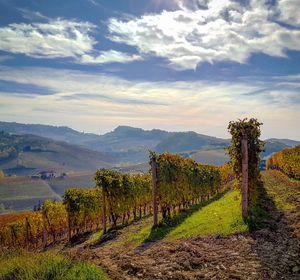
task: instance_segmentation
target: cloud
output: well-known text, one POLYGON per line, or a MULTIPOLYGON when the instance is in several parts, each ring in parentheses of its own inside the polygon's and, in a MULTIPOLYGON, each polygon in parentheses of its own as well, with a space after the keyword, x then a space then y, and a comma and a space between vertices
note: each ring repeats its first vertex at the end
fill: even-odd
POLYGON ((64 57, 71 57, 75 58, 84 54, 92 50, 96 40, 87 34, 95 27, 90 23, 86 22, 66 21, 68 20, 56 19, 58 20, 53 20, 47 23, 35 23, 27 24, 23 23, 17 24, 9 24, 8 26, 0 28, 0 50, 7 51, 13 53, 19 53, 38 58, 43 57, 51 58, 64 57))
POLYGON ((89 99, 89 100, 93 99, 98 101, 105 100, 115 103, 127 104, 136 105, 161 105, 159 106, 168 105, 169 104, 165 103, 153 100, 153 101, 149 100, 135 99, 126 97, 110 96, 106 94, 102 94, 98 92, 99 93, 74 93, 69 95, 65 95, 61 96, 62 101, 63 100, 85 100, 89 99))
POLYGON ((295 89, 300 86, 300 80, 298 76, 259 78, 234 82, 200 81, 162 81, 158 82, 136 81, 130 81, 111 75, 63 69, 41 68, 20 68, 0 67, 0 73, 1 79, 10 83, 28 84, 36 89, 42 88, 55 93, 51 95, 33 95, 30 99, 23 95, 8 94, 0 90, 1 104, 5 104, 0 111, 0 119, 13 121, 49 123, 57 125, 67 125, 81 130, 97 132, 109 131, 120 124, 124 124, 146 128, 160 128, 170 130, 193 130, 201 133, 224 137, 227 137, 226 128, 229 121, 244 117, 256 117, 265 124, 263 128, 264 137, 287 137, 299 139, 298 121, 300 117, 300 111, 299 92, 295 89))
POLYGON ((251 0, 247 6, 232 0, 213 0, 201 1, 176 1, 180 9, 173 11, 163 11, 158 14, 151 14, 126 20, 122 20, 115 18, 110 19, 108 25, 111 40, 120 43, 124 43, 136 47, 141 54, 150 54, 168 59, 171 65, 178 69, 194 69, 203 62, 215 63, 221 61, 233 61, 239 63, 246 63, 248 58, 254 53, 263 53, 271 56, 286 57, 286 49, 300 51, 300 30, 296 28, 299 23, 300 6, 293 0, 279 0, 277 7, 264 1, 251 0), (282 23, 292 25, 293 29, 286 27, 282 23), (281 23, 276 21, 279 13, 281 23))
POLYGON ((81 58, 81 63, 86 64, 102 64, 116 62, 121 63, 125 63, 138 60, 140 60, 143 58, 139 55, 131 55, 126 53, 113 50, 108 50, 110 51, 103 51, 99 54, 95 56, 87 54, 83 55, 81 58))
MULTIPOLYGON (((88 22, 82 22, 71 20, 58 19, 54 20, 50 19, 45 23, 34 23, 28 24, 22 23, 16 24, 10 24, 5 27, 0 27, 0 50, 12 53, 21 54, 36 58, 72 58, 72 62, 83 64, 99 64, 116 62, 121 63, 126 63, 141 59, 140 55, 129 54, 113 50, 103 51, 98 51, 93 48, 97 41, 91 34, 94 30, 96 26, 88 22)), ((39 12, 31 12, 27 10, 22 10, 27 17, 43 17, 39 12)))
POLYGON ((280 16, 280 20, 281 20, 286 23, 291 25, 292 26, 296 26, 300 27, 300 19, 299 15, 300 11, 299 6, 299 1, 297 0, 282 0, 278 2, 278 11, 280 16))
POLYGON ((37 11, 32 11, 24 8, 20 8, 17 10, 21 11, 23 18, 30 20, 38 20, 36 19, 41 20, 39 19, 47 20, 51 20, 50 18, 37 11))

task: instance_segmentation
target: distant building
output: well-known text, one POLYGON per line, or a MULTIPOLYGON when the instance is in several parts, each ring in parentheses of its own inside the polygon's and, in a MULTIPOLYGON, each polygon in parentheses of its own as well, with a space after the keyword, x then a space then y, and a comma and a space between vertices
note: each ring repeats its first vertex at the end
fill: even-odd
POLYGON ((55 178, 59 176, 59 174, 52 170, 48 170, 44 171, 40 171, 38 174, 39 177, 40 175, 40 178, 44 180, 49 179, 55 178))
POLYGON ((31 176, 32 179, 38 179, 47 180, 55 178, 63 178, 68 175, 67 174, 63 172, 64 173, 59 173, 55 171, 51 170, 44 170, 46 171, 41 171, 36 174, 31 176))

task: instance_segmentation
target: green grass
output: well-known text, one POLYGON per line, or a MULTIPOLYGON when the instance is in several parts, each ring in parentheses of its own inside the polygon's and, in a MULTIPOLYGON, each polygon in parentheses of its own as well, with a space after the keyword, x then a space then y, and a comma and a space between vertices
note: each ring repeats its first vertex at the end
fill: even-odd
POLYGON ((233 192, 226 193, 223 197, 216 201, 204 207, 192 215, 188 218, 181 224, 169 233, 168 236, 169 239, 176 239, 184 237, 192 237, 202 235, 206 235, 217 234, 226 235, 238 232, 244 232, 248 231, 248 227, 244 222, 242 218, 241 211, 241 199, 239 193, 236 191, 231 191, 233 192))
POLYGON ((161 222, 158 227, 152 229, 152 217, 138 222, 134 225, 130 226, 122 233, 123 237, 116 240, 108 246, 123 246, 124 244, 136 246, 139 246, 148 241, 154 241, 162 239, 169 241, 176 240, 181 238, 201 236, 217 234, 226 235, 241 232, 248 232, 248 227, 244 222, 241 213, 241 198, 238 191, 232 191, 222 195, 220 195, 211 200, 201 204, 193 206, 179 215, 175 216, 170 220, 165 222, 161 222))
POLYGON ((86 262, 75 262, 64 256, 52 252, 40 253, 29 253, 21 250, 9 251, 8 250, 0 252, 0 279, 3 280, 59 280, 68 280, 109 280, 110 278, 101 270, 94 265, 86 262))

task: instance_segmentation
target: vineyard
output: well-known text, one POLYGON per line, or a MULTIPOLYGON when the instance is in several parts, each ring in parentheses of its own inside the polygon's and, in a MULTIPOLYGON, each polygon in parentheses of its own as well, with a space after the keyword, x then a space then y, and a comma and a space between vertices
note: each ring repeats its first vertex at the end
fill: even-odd
POLYGON ((284 173, 291 178, 295 179, 300 180, 300 145, 297 146, 293 148, 287 148, 283 150, 280 152, 274 154, 268 159, 267 164, 267 168, 270 169, 275 169, 279 170, 284 173))
MULTIPOLYGON (((17 214, 2 215, 0 222, 0 241, 2 246, 34 248, 45 247, 50 244, 59 241, 65 242, 86 233, 101 229, 105 233, 108 228, 113 228, 120 224, 125 225, 132 221, 153 213, 153 198, 151 190, 151 174, 124 174, 116 171, 101 169, 95 173, 96 188, 88 189, 74 188, 66 189, 62 202, 48 200, 44 201, 40 211, 36 211, 17 214)), ((192 160, 168 153, 157 155, 152 153, 150 162, 155 161, 157 167, 156 172, 157 194, 157 204, 163 220, 168 219, 185 209, 200 202, 206 201, 211 197, 225 190, 224 185, 234 178, 228 165, 220 167, 199 164, 192 160)))
MULTIPOLYGON (((15 261, 7 261, 5 256, 1 261, 10 268, 0 270, 0 274, 9 275, 7 279, 17 279, 14 274, 19 261, 26 271, 39 271, 39 263, 48 262, 47 253, 58 250, 65 265, 56 269, 56 262, 39 274, 48 276, 42 279, 53 279, 49 275, 64 274, 68 268, 80 266, 80 271, 88 270, 99 279, 107 279, 106 274, 113 279, 232 279, 299 279, 299 186, 299 146, 274 154, 267 163, 269 171, 259 172, 258 166, 264 144, 260 139, 260 123, 255 119, 245 119, 229 123, 228 129, 232 136, 231 145, 227 150, 231 160, 227 165, 219 166, 200 164, 192 159, 169 153, 158 154, 150 151, 149 172, 145 174, 133 174, 104 169, 99 170, 94 174, 95 188, 66 188, 61 201, 45 200, 37 211, 0 215, 0 248, 6 255, 14 248, 25 248, 24 254, 9 257, 15 261), (38 259, 38 263, 26 260, 30 254, 38 259), (35 253, 45 248, 46 253, 35 253), (95 264, 85 264, 86 259, 95 264), (51 268, 57 274, 52 274, 51 268)), ((49 257, 56 259, 55 254, 49 257)))

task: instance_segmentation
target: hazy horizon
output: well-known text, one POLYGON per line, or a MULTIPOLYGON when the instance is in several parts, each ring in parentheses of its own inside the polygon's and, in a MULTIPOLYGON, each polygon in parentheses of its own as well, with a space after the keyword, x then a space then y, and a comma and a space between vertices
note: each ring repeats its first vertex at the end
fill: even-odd
MULTIPOLYGON (((75 128, 67 125, 61 124, 40 123, 27 123, 15 121, 12 121, 0 120, 0 122, 4 122, 15 123, 30 125, 41 125, 59 127, 67 127, 79 132, 86 133, 86 134, 91 133, 100 136, 113 131, 118 127, 121 126, 127 126, 129 127, 141 129, 149 131, 157 129, 169 132, 196 132, 196 133, 214 137, 226 139, 230 139, 230 134, 226 131, 227 134, 224 136, 219 136, 212 134, 206 134, 200 131, 192 130, 179 130, 173 129, 175 130, 169 130, 162 128, 156 127, 152 127, 148 128, 135 126, 126 124, 120 124, 107 130, 108 131, 97 132, 78 129, 75 128)), ((270 139, 274 138, 281 139, 287 139, 291 140, 300 141, 300 139, 283 137, 279 137, 275 135, 273 136, 265 137, 263 131, 263 125, 262 127, 262 139, 270 139)))
POLYGON ((112 130, 119 125, 126 125, 148 129, 156 128, 171 131, 192 131, 217 137, 230 138, 227 129, 229 121, 251 116, 262 122, 262 137, 300 139, 299 121, 300 117, 300 7, 297 0, 259 1, 176 0, 106 1, 89 0, 37 2, 11 1, 0 1, 0 120, 9 121, 67 126, 81 131, 103 134, 112 130))

